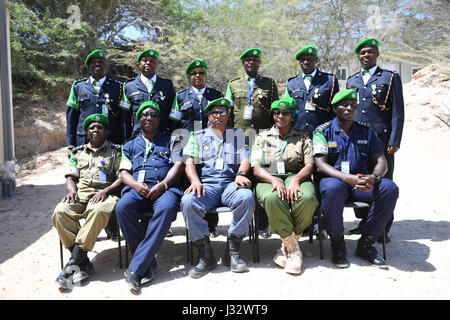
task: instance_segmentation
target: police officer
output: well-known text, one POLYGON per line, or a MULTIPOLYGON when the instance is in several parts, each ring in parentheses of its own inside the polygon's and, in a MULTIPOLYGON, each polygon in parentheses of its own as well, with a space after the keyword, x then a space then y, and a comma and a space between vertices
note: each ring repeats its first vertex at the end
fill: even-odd
POLYGON ((72 284, 78 283, 88 277, 94 270, 93 266, 86 254, 93 249, 98 235, 106 225, 118 199, 113 193, 121 183, 118 173, 120 158, 120 146, 111 143, 107 140, 108 132, 107 128, 109 120, 104 114, 94 114, 89 116, 84 120, 83 129, 89 139, 89 143, 72 149, 68 170, 66 174, 66 189, 68 193, 55 208, 52 221, 65 248, 69 249, 72 256, 56 280, 60 290, 63 291, 70 288, 72 284), (83 218, 87 219, 80 228, 79 220, 83 218))
MULTIPOLYGON (((347 80, 346 87, 357 91, 359 108, 355 120, 371 124, 378 136, 385 156, 387 160, 388 170, 385 177, 393 180, 394 164, 394 155, 399 149, 402 136, 404 117, 404 104, 401 79, 398 73, 378 67, 376 62, 379 55, 379 42, 373 38, 369 38, 362 41, 356 46, 355 50, 363 70, 351 76, 347 80)), ((390 242, 389 232, 392 221, 386 227, 386 241, 390 242)))
POLYGON ((386 262, 372 245, 381 234, 392 217, 399 193, 398 187, 392 180, 383 177, 387 170, 387 164, 376 133, 366 125, 353 121, 357 113, 357 91, 350 89, 346 89, 337 93, 332 102, 333 107, 337 117, 331 121, 319 126, 313 133, 313 142, 316 166, 319 173, 322 177, 319 184, 322 201, 323 215, 325 228, 331 239, 332 261, 337 267, 343 268, 349 266, 346 255, 346 250, 343 235, 344 229, 342 216, 345 202, 349 199, 353 201, 372 202, 367 221, 362 228, 362 235, 357 244, 356 255, 372 264, 381 268, 387 268, 386 262), (373 169, 369 170, 368 164, 370 160, 374 165, 373 169))
POLYGON ((156 255, 172 222, 176 219, 176 215, 179 210, 179 203, 182 192, 177 185, 178 180, 183 170, 183 165, 181 155, 177 160, 171 152, 174 142, 169 134, 159 131, 160 121, 160 109, 157 103, 150 101, 145 101, 136 112, 136 118, 141 127, 141 133, 122 147, 122 160, 120 164, 120 170, 125 187, 122 192, 122 196, 116 207, 116 214, 119 225, 126 239, 132 258, 126 274, 126 282, 131 288, 132 293, 137 294, 142 284, 148 282, 153 278, 156 267, 156 255), (152 214, 147 229, 143 230, 140 220, 149 210, 152 214))
POLYGON ((120 104, 121 108, 128 111, 126 124, 127 139, 135 137, 140 130, 139 122, 135 120, 137 111, 143 102, 148 101, 152 101, 157 103, 160 109, 160 130, 164 132, 171 132, 169 120, 169 116, 175 95, 175 90, 172 81, 161 77, 156 74, 159 66, 159 53, 153 49, 146 49, 137 56, 137 61, 140 73, 136 78, 125 83, 123 90, 122 98, 120 104))
POLYGON ((170 119, 176 122, 176 127, 181 127, 189 131, 197 131, 206 128, 208 125, 208 117, 205 108, 210 101, 223 97, 222 93, 218 90, 206 86, 206 82, 208 73, 208 68, 206 62, 201 59, 196 59, 187 65, 186 74, 192 86, 177 93, 173 103, 170 119))
POLYGON ((318 61, 317 50, 313 45, 307 45, 297 52, 296 58, 299 62, 302 72, 297 76, 288 79, 285 96, 289 96, 295 99, 298 116, 298 121, 294 124, 294 128, 307 130, 310 135, 317 126, 330 120, 335 116, 331 106, 331 101, 333 97, 339 90, 339 85, 336 76, 322 71, 316 67, 318 61))
POLYGON ((296 107, 295 101, 289 97, 284 98, 273 102, 271 108, 275 124, 270 130, 259 133, 252 148, 251 163, 255 176, 260 181, 256 187, 256 195, 268 214, 270 226, 281 237, 282 245, 274 258, 274 262, 290 274, 301 274, 302 256, 298 241, 303 231, 311 224, 313 215, 318 203, 315 194, 315 190, 311 178, 314 166, 314 160, 311 140, 307 131, 293 128, 292 124, 297 120, 296 107))
POLYGON ((102 114, 109 118, 108 130, 109 132, 108 140, 116 144, 122 144, 125 140, 125 133, 122 126, 123 120, 123 115, 119 106, 122 87, 121 82, 106 77, 107 66, 105 53, 101 50, 93 50, 87 57, 85 61, 85 65, 89 72, 90 76, 86 78, 75 81, 72 86, 69 97, 66 104, 68 106, 66 118, 67 124, 67 136, 66 140, 69 151, 76 147, 87 143, 86 131, 83 128, 83 124, 86 118, 93 114, 102 114))
MULTIPOLYGON (((273 124, 273 119, 270 114, 270 108, 273 101, 278 100, 278 90, 275 81, 271 78, 261 76, 258 71, 261 64, 261 59, 262 51, 258 48, 250 48, 243 52, 240 57, 245 73, 240 77, 230 80, 227 88, 226 97, 231 100, 233 108, 230 116, 232 125, 243 130, 247 133, 249 129, 256 130, 255 135, 259 130, 271 128, 273 124)), ((264 238, 270 238, 271 234, 267 216, 264 211, 259 211, 259 234, 264 238)))
POLYGON ((222 204, 231 208, 233 217, 228 232, 226 249, 222 259, 223 264, 230 267, 232 272, 247 272, 248 268, 244 260, 240 257, 239 252, 242 241, 248 232, 248 228, 254 212, 255 204, 250 181, 247 177, 250 167, 244 134, 241 130, 227 127, 230 103, 229 99, 222 98, 211 101, 206 108, 210 124, 208 128, 192 133, 183 154, 187 158, 185 172, 191 184, 185 191, 181 201, 181 207, 191 241, 198 251, 200 262, 189 271, 190 278, 198 278, 204 276, 217 265, 209 240, 208 225, 204 218, 207 211, 222 204))

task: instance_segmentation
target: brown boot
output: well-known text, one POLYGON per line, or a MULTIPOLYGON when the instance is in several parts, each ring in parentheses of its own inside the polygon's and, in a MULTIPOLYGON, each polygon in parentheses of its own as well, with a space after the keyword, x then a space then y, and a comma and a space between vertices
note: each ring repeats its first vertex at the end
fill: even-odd
POLYGON ((301 272, 302 258, 302 254, 298 244, 298 240, 299 236, 295 235, 295 233, 293 233, 289 236, 281 239, 283 243, 286 247, 288 254, 288 258, 285 267, 285 272, 292 274, 300 274, 301 272))

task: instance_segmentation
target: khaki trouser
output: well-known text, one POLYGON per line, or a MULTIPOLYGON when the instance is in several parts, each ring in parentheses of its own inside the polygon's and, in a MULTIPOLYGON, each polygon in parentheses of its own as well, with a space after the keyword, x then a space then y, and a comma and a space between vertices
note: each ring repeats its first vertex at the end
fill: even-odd
POLYGON ((76 244, 86 251, 91 251, 95 244, 97 238, 102 229, 106 228, 110 216, 113 211, 118 200, 118 197, 109 195, 103 202, 95 203, 89 203, 89 199, 93 197, 98 190, 92 188, 88 188, 81 191, 79 189, 78 194, 80 201, 76 203, 61 202, 56 206, 52 218, 52 222, 56 229, 65 248, 70 248, 76 244), (79 219, 86 219, 80 228, 79 219))
MULTIPOLYGON (((298 193, 298 199, 292 205, 280 199, 276 190, 272 193, 272 184, 268 183, 258 183, 256 187, 256 194, 258 199, 265 209, 268 216, 270 226, 275 233, 279 234, 282 238, 291 235, 293 231, 299 236, 312 222, 312 217, 317 206, 318 202, 315 196, 315 191, 313 183, 309 181, 305 181, 300 184, 303 194, 298 193)), ((295 174, 289 174, 285 175, 275 176, 283 182, 287 188, 290 182, 295 176, 295 174)))

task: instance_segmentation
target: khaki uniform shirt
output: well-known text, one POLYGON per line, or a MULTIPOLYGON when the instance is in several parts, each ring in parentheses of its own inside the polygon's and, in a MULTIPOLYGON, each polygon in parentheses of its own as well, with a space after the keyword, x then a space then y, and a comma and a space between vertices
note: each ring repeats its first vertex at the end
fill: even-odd
POLYGON ((248 81, 249 77, 246 73, 245 75, 236 79, 230 80, 227 90, 226 97, 233 101, 234 105, 230 119, 231 119, 229 125, 241 129, 245 131, 252 128, 257 130, 270 128, 273 124, 273 119, 270 114, 270 108, 273 101, 278 100, 278 90, 275 81, 270 78, 257 75, 254 83, 250 102, 253 107, 252 120, 243 120, 244 108, 248 103, 248 81))
POLYGON ((252 148, 251 157, 251 167, 262 167, 273 175, 277 175, 277 163, 281 158, 284 163, 285 173, 297 173, 308 163, 314 163, 314 155, 312 146, 312 142, 306 131, 292 128, 285 137, 281 137, 278 130, 275 125, 271 129, 262 131, 257 135, 252 148))
POLYGON ((77 187, 80 192, 84 188, 93 188, 97 190, 100 190, 105 188, 112 184, 119 176, 119 170, 121 150, 120 145, 113 144, 106 140, 97 150, 93 149, 90 143, 73 149, 71 155, 68 168, 65 177, 71 176, 78 180, 77 187))

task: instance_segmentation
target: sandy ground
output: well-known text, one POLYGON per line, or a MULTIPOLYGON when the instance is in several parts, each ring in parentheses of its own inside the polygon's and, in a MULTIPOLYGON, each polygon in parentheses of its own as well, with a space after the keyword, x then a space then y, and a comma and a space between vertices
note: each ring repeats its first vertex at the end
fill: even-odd
MULTIPOLYGON (((184 221, 180 212, 173 226, 176 236, 165 239, 158 257, 159 270, 155 279, 138 296, 132 295, 124 281, 123 270, 118 268, 118 251, 116 243, 106 239, 103 231, 94 249, 89 255, 96 271, 87 282, 66 293, 60 293, 54 282, 60 270, 58 236, 50 220, 55 205, 65 194, 63 173, 64 153, 63 149, 40 156, 38 170, 22 172, 17 179, 17 197, 0 201, 0 299, 223 299, 445 299, 450 299, 450 244, 449 240, 450 220, 449 210, 450 200, 447 183, 450 179, 448 164, 450 160, 450 150, 448 146, 450 135, 448 128, 421 132, 406 121, 402 146, 396 158, 396 180, 400 188, 400 197, 395 211, 396 219, 391 231, 392 241, 387 246, 389 270, 380 270, 353 256, 358 236, 346 234, 346 241, 350 267, 342 270, 334 267, 330 260, 331 253, 328 240, 324 241, 325 259, 319 260, 318 240, 309 245, 307 237, 301 237, 300 244, 304 257, 302 273, 298 276, 288 275, 271 261, 280 240, 275 234, 271 239, 260 240, 260 263, 252 263, 251 248, 246 241, 242 250, 251 272, 243 274, 232 273, 221 264, 212 272, 203 278, 195 280, 188 277, 189 266, 185 259, 184 221)), ((220 236, 212 241, 217 257, 222 254, 226 240, 225 236, 230 215, 224 214, 220 220, 220 236)), ((351 209, 345 209, 344 215, 346 232, 358 223, 351 209)), ((69 255, 65 251, 65 262, 69 255)))

